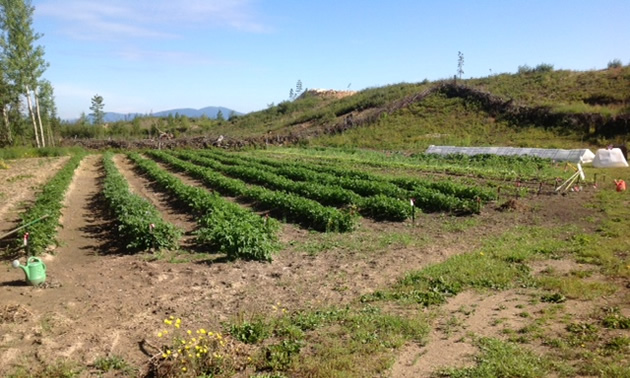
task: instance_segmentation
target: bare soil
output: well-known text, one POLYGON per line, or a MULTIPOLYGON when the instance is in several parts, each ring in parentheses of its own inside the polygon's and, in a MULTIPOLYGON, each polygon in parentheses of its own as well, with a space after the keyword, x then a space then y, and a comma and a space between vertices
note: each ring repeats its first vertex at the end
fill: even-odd
MULTIPOLYGON (((361 295, 392 284, 406 272, 442 261, 452 255, 470 251, 480 246, 485 237, 497 234, 517 224, 552 225, 561 222, 575 222, 580 228, 593 229, 593 222, 583 221, 593 210, 580 205, 593 194, 585 192, 567 196, 541 196, 526 200, 527 206, 516 204, 500 212, 493 203, 472 220, 436 214, 419 216, 415 223, 378 223, 363 219, 358 230, 346 235, 328 235, 310 232, 291 225, 284 225, 281 238, 284 246, 272 263, 228 262, 212 257, 205 259, 174 259, 177 264, 150 254, 130 255, 118 241, 115 224, 103 207, 100 195, 103 174, 99 155, 89 155, 80 165, 68 191, 59 234, 61 246, 44 258, 48 269, 47 285, 40 287, 25 286, 21 270, 11 268, 10 261, 3 261, 0 278, 0 375, 6 374, 17 366, 32 363, 46 365, 65 358, 87 365, 104 356, 122 356, 133 365, 143 368, 154 351, 143 339, 156 344, 156 334, 162 327, 162 320, 171 315, 182 318, 185 328, 221 329, 221 324, 243 314, 268 313, 278 304, 289 311, 350 303, 361 295), (394 235, 392 240, 384 242, 377 235, 394 235)), ((457 296, 441 310, 449 316, 435 318, 435 328, 425 346, 411 345, 403 348, 391 372, 392 377, 426 377, 438 367, 471 364, 475 349, 470 343, 460 342, 468 332, 491 335, 500 333, 492 320, 497 319, 516 327, 523 319, 517 315, 516 305, 528 299, 516 290, 489 295, 471 292, 457 296), (450 313, 461 319, 449 323, 450 313)), ((115 162, 135 192, 149 199, 167 219, 183 229, 187 237, 183 249, 211 253, 194 245, 191 235, 195 228, 195 220, 152 185, 151 181, 138 175, 125 157, 117 155, 115 162)), ((35 181, 12 187, 2 199, 0 210, 33 196, 31 186, 45 181, 54 171, 49 164, 39 164, 37 160, 29 160, 17 166, 28 165, 35 181)), ((0 171, 0 178, 18 174, 14 163, 9 171, 0 171)), ((63 159, 51 160, 57 170, 63 159)), ((0 213, 4 220, 7 209, 0 213)))

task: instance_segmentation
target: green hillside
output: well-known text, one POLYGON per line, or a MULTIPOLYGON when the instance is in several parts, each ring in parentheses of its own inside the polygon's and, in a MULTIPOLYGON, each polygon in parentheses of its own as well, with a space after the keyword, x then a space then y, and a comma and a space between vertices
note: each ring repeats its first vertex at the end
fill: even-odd
POLYGON ((292 102, 286 101, 262 111, 249 114, 234 121, 211 129, 213 133, 239 138, 261 138, 268 143, 276 143, 284 138, 290 142, 320 146, 350 146, 381 149, 410 150, 423 149, 432 144, 455 145, 499 145, 552 147, 563 148, 625 142, 627 135, 626 125, 630 111, 630 66, 604 70, 583 72, 567 71, 535 71, 496 75, 478 79, 393 85, 360 91, 353 95, 341 98, 322 96, 309 92, 292 102), (462 95, 452 88, 468 88, 474 92, 473 96, 462 95), (490 98, 491 106, 479 99, 490 98), (437 90, 441 86, 447 86, 446 90, 437 90), (514 112, 525 115, 516 117, 514 112))
POLYGON ((534 68, 520 67, 518 73, 493 75, 484 78, 396 84, 354 92, 307 90, 294 100, 271 105, 265 110, 223 119, 176 117, 146 117, 129 122, 118 122, 101 127, 82 124, 67 125, 60 131, 67 145, 79 144, 89 147, 149 148, 160 147, 205 147, 219 140, 225 146, 301 145, 328 147, 346 147, 415 152, 424 151, 428 145, 486 146, 491 145, 554 148, 600 147, 610 144, 625 144, 629 133, 630 107, 630 66, 580 72, 564 70, 554 71, 552 66, 542 64, 534 68))

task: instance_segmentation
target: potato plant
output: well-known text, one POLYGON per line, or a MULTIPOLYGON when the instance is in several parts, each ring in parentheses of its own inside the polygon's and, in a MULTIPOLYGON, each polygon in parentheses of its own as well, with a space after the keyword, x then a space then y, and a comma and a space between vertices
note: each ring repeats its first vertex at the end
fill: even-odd
POLYGON ((318 231, 331 231, 344 232, 351 231, 356 225, 356 216, 350 212, 342 211, 335 208, 324 206, 317 202, 291 193, 271 190, 255 185, 248 186, 243 181, 227 177, 219 173, 177 158, 169 154, 158 151, 149 151, 148 155, 165 162, 173 167, 201 180, 214 189, 225 195, 229 195, 243 198, 254 203, 256 207, 269 211, 275 217, 284 219, 318 231))
POLYGON ((184 184, 180 179, 160 168, 154 161, 143 158, 138 153, 129 153, 128 155, 141 171, 156 181, 158 185, 198 215, 197 222, 199 226, 196 232, 198 243, 206 244, 226 254, 231 259, 238 259, 262 261, 271 261, 273 255, 278 248, 277 237, 279 226, 276 220, 260 217, 252 212, 222 198, 216 194, 201 188, 184 184))
POLYGON ((163 220, 158 210, 147 200, 131 192, 126 180, 118 170, 113 162, 111 153, 106 153, 103 158, 103 164, 106 175, 103 187, 103 194, 116 221, 119 234, 126 243, 126 247, 133 251, 140 251, 152 248, 160 249, 164 248, 169 249, 177 248, 181 233, 175 226, 163 220))
POLYGON ((47 247, 58 244, 56 238, 59 221, 61 214, 63 200, 66 192, 71 182, 76 169, 85 155, 84 153, 78 153, 70 158, 70 159, 44 186, 41 192, 37 197, 33 206, 21 215, 22 224, 27 224, 47 215, 47 217, 26 227, 18 236, 15 245, 20 247, 23 243, 23 235, 28 232, 29 236, 28 241, 29 253, 33 255, 38 255, 44 252, 47 247))

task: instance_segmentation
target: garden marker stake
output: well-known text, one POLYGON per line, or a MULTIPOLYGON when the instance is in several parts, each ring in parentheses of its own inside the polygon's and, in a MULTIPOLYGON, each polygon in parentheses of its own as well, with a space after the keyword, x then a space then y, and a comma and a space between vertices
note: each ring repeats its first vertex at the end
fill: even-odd
POLYGON ((29 232, 26 232, 23 237, 23 246, 26 252, 27 257, 30 255, 28 245, 29 232))
POLYGON ((413 197, 412 199, 411 197, 410 202, 412 213, 412 224, 415 224, 415 205, 413 197))

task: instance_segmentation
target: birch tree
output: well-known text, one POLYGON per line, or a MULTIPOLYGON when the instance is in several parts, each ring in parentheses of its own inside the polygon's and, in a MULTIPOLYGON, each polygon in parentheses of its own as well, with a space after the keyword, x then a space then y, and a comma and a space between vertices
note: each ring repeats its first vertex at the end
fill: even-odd
POLYGON ((36 145, 43 148, 46 144, 41 117, 36 116, 38 100, 37 95, 38 81, 49 64, 44 60, 44 50, 42 46, 35 46, 35 42, 42 37, 40 33, 35 33, 32 27, 34 8, 29 0, 0 0, 0 60, 5 81, 11 89, 10 94, 22 94, 26 100, 33 128, 36 145))

